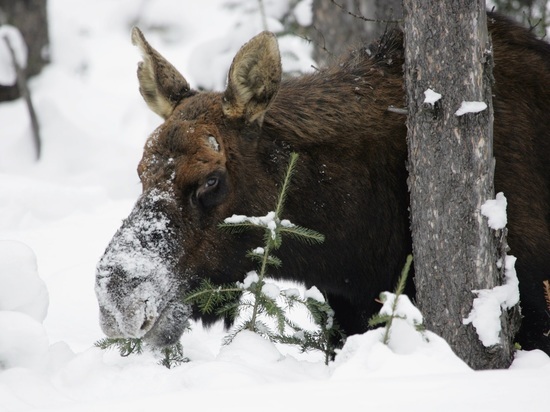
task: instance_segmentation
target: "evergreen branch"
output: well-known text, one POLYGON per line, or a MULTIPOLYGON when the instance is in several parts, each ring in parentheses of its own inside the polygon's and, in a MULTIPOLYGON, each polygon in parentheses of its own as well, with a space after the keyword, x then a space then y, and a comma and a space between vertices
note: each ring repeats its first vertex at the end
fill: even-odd
POLYGON ((183 298, 183 302, 191 304, 196 304, 203 313, 209 314, 228 302, 233 302, 238 301, 238 299, 242 293, 242 289, 233 285, 225 285, 217 286, 213 284, 208 280, 204 279, 199 287, 188 294, 183 298))
POLYGON ((400 295, 404 293, 406 285, 406 281, 408 276, 413 259, 413 258, 412 254, 409 254, 406 259, 406 261, 397 284, 395 293, 396 295, 400 295))
POLYGON ((261 293, 258 299, 260 306, 264 308, 266 315, 276 320, 277 325, 277 329, 279 332, 279 334, 283 334, 285 328, 286 322, 286 316, 284 310, 278 305, 276 301, 270 297, 266 296, 265 294, 261 293))
MULTIPOLYGON (((269 255, 268 257, 267 255, 267 260, 266 264, 270 266, 278 267, 282 266, 282 261, 277 257, 273 255, 269 255)), ((253 251, 248 251, 247 256, 248 258, 261 264, 264 258, 264 257, 263 253, 262 255, 258 254, 253 251)))
POLYGON ((294 173, 297 160, 299 156, 296 152, 291 153, 289 162, 287 170, 279 196, 275 212, 277 217, 281 216, 288 191, 288 188, 290 184, 290 181, 294 173))
POLYGON ((166 368, 171 369, 172 367, 180 365, 180 364, 190 362, 189 358, 185 357, 183 353, 183 346, 179 342, 174 345, 162 348, 158 351, 163 355, 163 358, 159 361, 159 365, 165 366, 166 368))
POLYGON ((390 321, 391 316, 387 315, 384 315, 379 313, 374 315, 369 319, 368 323, 369 327, 373 327, 377 326, 381 324, 385 324, 390 321))
POLYGON ((239 315, 243 306, 247 305, 240 302, 239 298, 233 301, 229 301, 225 304, 221 304, 216 310, 217 315, 226 317, 232 320, 236 319, 239 315))
POLYGON ((310 245, 323 243, 325 239, 324 235, 314 230, 295 225, 291 227, 281 227, 279 230, 281 234, 285 234, 295 239, 303 242, 310 245))
POLYGON ((267 251, 268 256, 272 249, 277 250, 281 246, 282 242, 282 237, 280 234, 279 228, 277 225, 274 231, 270 230, 272 229, 265 228, 263 237, 264 243, 264 249, 268 249, 267 251))
MULTIPOLYGON (((405 318, 396 314, 399 298, 403 293, 405 289, 407 279, 413 259, 413 255, 408 255, 397 284, 394 295, 394 301, 392 302, 391 313, 389 314, 378 314, 373 316, 368 322, 369 326, 375 326, 379 324, 385 323, 385 332, 382 340, 384 344, 388 344, 391 327, 394 319, 403 319, 405 318)), ((386 302, 386 293, 380 295, 382 302, 386 302)), ((419 327, 415 325, 418 331, 419 327)))
POLYGON ((251 228, 255 228, 259 226, 249 221, 243 221, 241 222, 235 223, 231 223, 223 222, 218 224, 218 228, 228 233, 235 234, 241 233, 251 228))
POLYGON ((139 354, 143 353, 143 341, 139 338, 104 338, 95 342, 93 345, 103 350, 106 350, 114 348, 118 349, 121 357, 126 357, 134 353, 139 354))

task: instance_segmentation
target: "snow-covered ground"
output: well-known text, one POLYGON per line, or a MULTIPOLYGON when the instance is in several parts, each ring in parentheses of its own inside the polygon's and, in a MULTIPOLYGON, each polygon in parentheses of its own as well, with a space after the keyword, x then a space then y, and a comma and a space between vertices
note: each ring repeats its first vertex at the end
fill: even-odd
MULTIPOLYGON (((106 410, 131 411, 173 409, 195 410, 313 410, 510 411, 547 411, 549 407, 550 358, 540 351, 520 352, 510 370, 474 372, 462 363, 439 337, 429 334, 429 343, 406 327, 396 329, 391 346, 380 343, 380 330, 350 338, 334 363, 325 367, 320 354, 301 354, 295 350, 274 345, 250 333, 240 333, 230 346, 220 346, 225 333, 219 325, 207 331, 197 324, 181 340, 190 362, 169 370, 161 366, 151 354, 121 358, 116 351, 101 351, 92 344, 102 337, 94 288, 95 266, 112 235, 129 212, 141 189, 135 170, 145 138, 161 121, 148 110, 139 95, 135 72, 139 54, 130 44, 130 27, 138 23, 152 44, 182 71, 193 86, 222 89, 228 65, 239 46, 263 28, 257 0, 209 0, 193 1, 161 0, 49 0, 52 63, 30 84, 43 135, 43 157, 35 165, 28 114, 22 101, 0 104, 0 411, 89 411, 106 410)), ((307 70, 312 62, 308 57, 308 45, 295 36, 281 39, 285 70, 307 70)), ((278 30, 287 0, 265 0, 269 29, 278 30)), ((297 20, 307 20, 307 0, 301 6, 297 20)))

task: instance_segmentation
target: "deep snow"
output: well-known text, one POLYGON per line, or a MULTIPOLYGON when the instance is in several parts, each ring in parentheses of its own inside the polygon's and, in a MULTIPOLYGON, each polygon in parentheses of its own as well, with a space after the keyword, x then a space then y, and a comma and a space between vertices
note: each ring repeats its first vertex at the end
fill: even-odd
MULTIPOLYGON (((185 355, 192 361, 168 371, 150 354, 121 358, 116 351, 103 352, 92 345, 102 337, 94 288, 95 267, 102 253, 141 191, 135 170, 146 138, 161 121, 149 111, 139 95, 135 72, 139 54, 130 43, 130 27, 137 23, 151 42, 181 70, 193 86, 223 89, 226 70, 239 46, 262 29, 257 0, 204 0, 193 2, 170 0, 49 0, 52 64, 29 84, 43 132, 43 159, 35 165, 29 122, 23 101, 0 104, 0 411, 91 411, 106 410, 131 411, 172 409, 191 410, 343 410, 480 411, 548 411, 548 383, 550 379, 550 358, 540 351, 519 352, 509 371, 473 372, 457 358, 442 339, 428 332, 428 341, 405 324, 397 327, 388 346, 380 343, 381 329, 350 338, 334 363, 325 367, 321 354, 300 354, 297 350, 274 345, 250 333, 239 334, 229 347, 220 346, 225 334, 219 324, 208 331, 196 324, 182 339, 185 355)), ((286 71, 309 70, 308 45, 295 36, 280 40, 286 71)), ((270 30, 278 29, 287 1, 265 0, 270 30)), ((307 0, 299 8, 298 21, 308 21, 307 0)))

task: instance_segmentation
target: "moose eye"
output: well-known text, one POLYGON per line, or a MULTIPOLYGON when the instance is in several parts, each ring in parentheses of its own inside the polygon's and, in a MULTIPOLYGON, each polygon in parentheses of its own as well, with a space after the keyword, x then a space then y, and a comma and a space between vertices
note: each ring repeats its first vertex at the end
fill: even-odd
POLYGON ((210 176, 196 189, 195 196, 196 201, 202 206, 208 209, 221 203, 224 199, 227 193, 227 188, 225 182, 224 174, 215 174, 210 176))
POLYGON ((205 187, 208 188, 212 188, 216 186, 218 184, 219 180, 217 177, 213 176, 209 178, 208 179, 205 184, 205 187))

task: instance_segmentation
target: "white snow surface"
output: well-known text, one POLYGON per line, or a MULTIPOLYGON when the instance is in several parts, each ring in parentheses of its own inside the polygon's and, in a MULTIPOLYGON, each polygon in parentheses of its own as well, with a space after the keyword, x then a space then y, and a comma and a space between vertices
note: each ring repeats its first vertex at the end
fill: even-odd
MULTIPOLYGON (((135 170, 146 138, 161 121, 147 109, 139 94, 135 71, 140 56, 130 42, 130 26, 138 24, 153 45, 182 70, 190 84, 223 89, 227 70, 238 47, 262 29, 257 0, 204 0, 199 2, 122 0, 49 0, 52 64, 29 83, 43 133, 43 158, 34 164, 28 116, 22 101, 0 104, 0 337, 0 412, 115 410, 119 412, 167 410, 244 411, 260 408, 264 411, 332 410, 459 411, 548 411, 549 356, 539 351, 519 351, 510 370, 475 372, 464 365, 441 338, 426 331, 427 341, 405 324, 393 331, 390 347, 380 343, 382 329, 350 337, 334 362, 324 366, 321 355, 273 344, 251 333, 240 333, 228 347, 220 345, 225 334, 220 323, 207 330, 197 323, 180 340, 190 362, 169 370, 159 365, 152 354, 122 358, 116 351, 101 351, 92 344, 103 336, 98 323, 98 307, 94 291, 96 265, 111 238, 131 209, 141 190, 135 170)), ((309 46, 302 40, 281 42, 293 47, 291 67, 310 68, 309 46)), ((289 1, 265 0, 270 28, 275 28, 289 1)))

